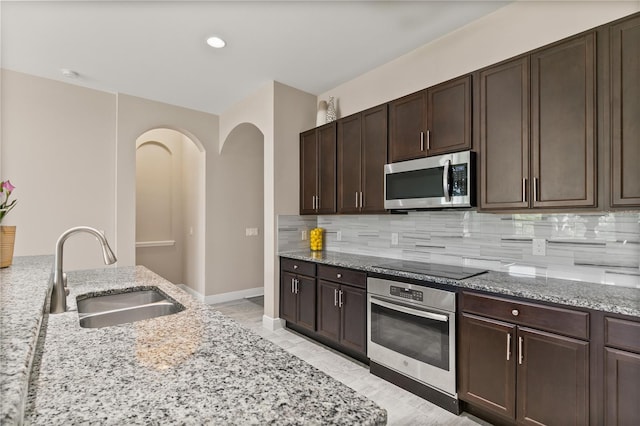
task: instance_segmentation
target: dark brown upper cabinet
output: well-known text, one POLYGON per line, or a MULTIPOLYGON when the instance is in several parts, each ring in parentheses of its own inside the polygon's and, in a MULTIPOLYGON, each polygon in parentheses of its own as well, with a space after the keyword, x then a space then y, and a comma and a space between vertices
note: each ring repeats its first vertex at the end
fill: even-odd
POLYGON ((482 209, 522 209, 528 207, 527 184, 529 177, 529 154, 530 150, 529 135, 529 60, 528 56, 485 69, 479 73, 481 106, 479 110, 480 122, 480 185, 480 205, 482 209))
POLYGON ((531 162, 532 206, 545 208, 566 207, 596 207, 596 125, 595 32, 570 39, 534 53, 531 58, 531 137, 532 153, 531 162))
POLYGON ((384 167, 387 157, 387 105, 382 105, 348 117, 338 120, 337 127, 337 151, 338 213, 377 213, 384 212, 384 167))
POLYGON ((612 207, 640 207, 640 60, 640 16, 636 16, 613 25, 610 30, 611 46, 611 123, 612 129, 611 152, 611 191, 610 202, 612 207))
POLYGON ((523 57, 485 69, 480 72, 480 130, 481 183, 480 210, 500 210, 534 208, 587 208, 596 206, 596 124, 595 33, 591 32, 545 48, 523 57))
POLYGON ((427 156, 459 151, 471 148, 471 75, 466 75, 390 102, 389 107, 389 162, 395 162, 419 158, 427 156))
POLYGON ((333 122, 300 134, 300 214, 331 214, 336 212, 336 123, 333 122))
POLYGON ((471 76, 467 75, 438 85, 427 89, 427 131, 426 135, 427 155, 436 155, 450 152, 466 150, 471 148, 471 113, 472 109, 471 96, 471 76))

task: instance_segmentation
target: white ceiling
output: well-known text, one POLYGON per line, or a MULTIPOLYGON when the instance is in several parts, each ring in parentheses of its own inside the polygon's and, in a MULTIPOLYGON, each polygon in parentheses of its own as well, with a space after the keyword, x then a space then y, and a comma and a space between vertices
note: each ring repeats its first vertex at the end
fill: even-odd
POLYGON ((4 68, 93 88, 132 95, 217 114, 224 112, 229 106, 251 94, 268 82, 274 80, 314 94, 322 93, 367 71, 392 60, 503 6, 507 1, 477 1, 470 1, 165 1, 0 1, 1 25, 1 61, 4 68), (215 50, 205 44, 206 38, 215 33, 227 41, 227 48, 215 50), (71 80, 61 76, 61 67, 79 72, 79 78, 71 80))

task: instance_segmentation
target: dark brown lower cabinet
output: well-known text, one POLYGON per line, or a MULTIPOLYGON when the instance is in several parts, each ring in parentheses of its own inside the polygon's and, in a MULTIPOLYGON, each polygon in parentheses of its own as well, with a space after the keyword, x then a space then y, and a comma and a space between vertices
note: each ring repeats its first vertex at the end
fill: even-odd
POLYGON ((366 290, 347 285, 339 284, 323 280, 318 280, 318 286, 317 333, 352 350, 366 355, 366 290))
POLYGON ((459 397, 469 404, 496 415, 506 423, 529 425, 588 425, 589 402, 589 342, 466 313, 461 316, 460 373, 459 397))
POLYGON ((309 277, 288 272, 281 272, 280 303, 280 317, 290 322, 298 325, 312 331, 315 331, 316 288, 315 278, 309 277))
POLYGON ((636 425, 640 425, 640 354, 609 348, 605 348, 605 425, 627 425, 631 426, 636 425))

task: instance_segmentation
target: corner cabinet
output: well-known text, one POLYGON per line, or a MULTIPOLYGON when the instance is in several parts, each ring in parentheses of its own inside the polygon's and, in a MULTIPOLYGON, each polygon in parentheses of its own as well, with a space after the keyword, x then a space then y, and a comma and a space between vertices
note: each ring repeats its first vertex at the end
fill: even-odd
POLYGON ((389 103, 389 162, 395 162, 414 159, 428 156, 470 149, 472 144, 471 133, 471 113, 472 109, 471 96, 471 75, 465 75, 393 101, 389 103))
POLYGON ((519 424, 580 425, 589 424, 589 313, 517 301, 463 291, 461 299, 461 307, 459 365, 460 370, 459 397, 467 403, 498 417, 502 422, 519 424))
POLYGON ((316 268, 315 264, 306 262, 287 259, 281 259, 280 296, 280 317, 288 322, 292 323, 311 331, 315 331, 316 325, 315 321, 316 319, 315 311, 316 307, 316 268))
POLYGON ((640 16, 636 16, 611 26, 610 30, 611 46, 611 122, 612 130, 611 153, 611 192, 610 203, 612 207, 640 207, 640 139, 640 77, 640 16))
POLYGON ((333 122, 300 134, 300 214, 331 214, 336 212, 336 123, 333 122))
POLYGON ((337 207, 337 213, 384 213, 384 168, 387 158, 387 105, 382 105, 348 117, 338 120, 337 125, 337 194, 338 198, 337 207))
POLYGON ((480 209, 484 211, 531 208, 592 208, 597 206, 596 187, 596 72, 595 31, 553 45, 522 57, 480 71, 480 104, 481 184, 480 209))

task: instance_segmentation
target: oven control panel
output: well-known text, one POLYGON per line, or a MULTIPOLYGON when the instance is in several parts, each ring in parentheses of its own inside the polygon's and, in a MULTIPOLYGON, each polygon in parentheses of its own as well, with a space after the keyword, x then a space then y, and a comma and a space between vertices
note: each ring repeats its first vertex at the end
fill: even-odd
POLYGON ((391 285, 390 288, 390 295, 406 299, 422 302, 423 300, 423 291, 413 290, 407 288, 395 286, 391 285))

